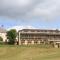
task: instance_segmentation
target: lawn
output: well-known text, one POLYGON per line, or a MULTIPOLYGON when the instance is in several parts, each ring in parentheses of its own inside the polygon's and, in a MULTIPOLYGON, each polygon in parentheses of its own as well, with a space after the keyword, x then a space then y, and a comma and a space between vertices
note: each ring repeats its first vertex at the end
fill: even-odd
POLYGON ((1 46, 0 47, 0 60, 60 60, 60 48, 55 48, 48 46, 50 47, 45 46, 35 45, 34 47, 33 45, 29 46, 12 46, 4 45, 6 46, 3 45, 1 46))

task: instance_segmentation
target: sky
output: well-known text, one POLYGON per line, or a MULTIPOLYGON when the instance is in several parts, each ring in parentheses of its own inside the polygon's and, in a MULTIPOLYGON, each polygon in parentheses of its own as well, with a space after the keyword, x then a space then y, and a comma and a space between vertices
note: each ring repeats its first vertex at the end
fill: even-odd
POLYGON ((10 28, 17 26, 19 27, 20 26, 26 27, 26 26, 34 28, 39 28, 44 29, 48 28, 46 29, 52 29, 50 28, 55 29, 60 29, 60 0, 0 0, 0 26, 4 25, 2 26, 7 29, 10 28))

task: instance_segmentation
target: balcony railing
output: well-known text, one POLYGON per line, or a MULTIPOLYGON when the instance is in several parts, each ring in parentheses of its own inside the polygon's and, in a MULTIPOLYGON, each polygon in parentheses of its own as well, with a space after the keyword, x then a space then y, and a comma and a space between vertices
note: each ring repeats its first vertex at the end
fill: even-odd
POLYGON ((30 34, 55 34, 58 35, 56 34, 60 35, 60 32, 19 32, 22 34, 27 34, 25 33, 30 34))

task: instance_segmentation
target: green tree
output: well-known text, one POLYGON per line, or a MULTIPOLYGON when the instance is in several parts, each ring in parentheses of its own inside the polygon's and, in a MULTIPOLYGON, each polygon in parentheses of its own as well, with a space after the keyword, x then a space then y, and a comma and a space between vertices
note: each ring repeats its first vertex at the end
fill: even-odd
POLYGON ((0 41, 3 41, 3 39, 0 35, 0 41))
POLYGON ((14 44, 17 36, 17 33, 15 29, 10 29, 12 30, 7 31, 7 39, 9 40, 9 44, 14 44))
POLYGON ((3 39, 0 35, 0 45, 4 44, 3 43, 3 39))

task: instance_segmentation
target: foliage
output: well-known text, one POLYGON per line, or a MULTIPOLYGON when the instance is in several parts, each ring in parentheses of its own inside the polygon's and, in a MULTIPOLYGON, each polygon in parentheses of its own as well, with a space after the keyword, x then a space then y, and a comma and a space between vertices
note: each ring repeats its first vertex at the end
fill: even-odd
POLYGON ((9 44, 14 44, 16 39, 17 33, 15 29, 11 29, 10 31, 7 31, 7 39, 9 40, 9 44))
POLYGON ((0 45, 4 44, 3 43, 3 39, 0 35, 0 45))
POLYGON ((3 41, 3 39, 0 35, 0 41, 3 41))

